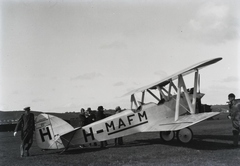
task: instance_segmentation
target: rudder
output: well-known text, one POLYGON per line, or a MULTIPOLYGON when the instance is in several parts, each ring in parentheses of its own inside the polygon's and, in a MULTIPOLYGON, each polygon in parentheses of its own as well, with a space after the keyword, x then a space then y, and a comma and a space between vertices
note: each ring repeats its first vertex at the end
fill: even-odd
POLYGON ((35 122, 36 136, 37 145, 42 149, 60 149, 65 148, 60 138, 61 135, 71 131, 75 129, 69 124, 65 121, 55 116, 47 114, 41 114, 39 115, 38 115, 35 122))

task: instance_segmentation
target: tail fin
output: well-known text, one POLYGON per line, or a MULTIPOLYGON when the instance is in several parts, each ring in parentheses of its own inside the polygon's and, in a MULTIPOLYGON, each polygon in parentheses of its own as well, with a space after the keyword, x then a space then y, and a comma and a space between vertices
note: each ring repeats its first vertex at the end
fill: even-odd
POLYGON ((60 138, 61 135, 71 131, 74 129, 72 126, 65 121, 59 118, 52 115, 46 114, 40 114, 39 116, 38 114, 36 121, 35 120, 36 133, 36 137, 37 145, 42 149, 60 149, 64 148, 64 146, 60 138))

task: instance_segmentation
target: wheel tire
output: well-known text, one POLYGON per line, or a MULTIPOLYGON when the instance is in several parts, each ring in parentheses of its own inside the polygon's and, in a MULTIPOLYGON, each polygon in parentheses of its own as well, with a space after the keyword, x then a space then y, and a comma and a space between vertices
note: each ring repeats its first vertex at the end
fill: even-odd
POLYGON ((184 128, 184 129, 177 131, 177 140, 180 142, 185 144, 191 142, 193 138, 193 133, 191 129, 189 128, 184 128))
POLYGON ((160 138, 165 142, 169 142, 173 140, 175 136, 175 133, 172 131, 163 131, 161 132, 160 133, 160 138))

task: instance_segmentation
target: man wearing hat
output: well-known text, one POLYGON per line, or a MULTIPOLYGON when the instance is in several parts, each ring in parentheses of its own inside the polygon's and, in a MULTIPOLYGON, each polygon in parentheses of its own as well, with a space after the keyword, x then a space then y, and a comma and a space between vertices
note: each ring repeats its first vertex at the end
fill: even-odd
POLYGON ((14 131, 14 136, 16 136, 18 130, 21 130, 21 139, 22 141, 20 147, 20 154, 22 158, 24 155, 25 149, 26 151, 26 155, 29 156, 29 150, 33 142, 33 134, 35 129, 34 114, 32 113, 30 113, 30 107, 27 107, 23 109, 26 111, 22 115, 18 121, 14 131))
POLYGON ((235 95, 232 93, 231 92, 228 96, 228 101, 229 99, 228 105, 229 103, 229 108, 230 112, 228 118, 232 120, 232 124, 233 128, 232 133, 233 131, 233 145, 234 147, 238 147, 238 143, 240 128, 240 101, 239 99, 235 99, 235 95))
POLYGON ((96 119, 97 121, 105 118, 106 117, 104 113, 104 109, 103 106, 99 106, 97 110, 98 110, 97 113, 96 119))

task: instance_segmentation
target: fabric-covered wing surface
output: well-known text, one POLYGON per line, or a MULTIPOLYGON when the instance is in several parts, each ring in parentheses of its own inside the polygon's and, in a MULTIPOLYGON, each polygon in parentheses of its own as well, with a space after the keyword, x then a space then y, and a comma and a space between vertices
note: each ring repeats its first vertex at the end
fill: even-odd
POLYGON ((217 115, 220 113, 218 112, 211 112, 207 113, 201 113, 197 114, 185 115, 179 116, 179 119, 176 121, 175 122, 174 117, 167 118, 164 120, 162 120, 160 124, 152 126, 151 128, 147 130, 148 132, 151 131, 175 131, 180 130, 187 127, 191 126, 202 121, 217 115))
POLYGON ((150 89, 154 89, 158 86, 164 86, 169 83, 170 80, 174 80, 177 79, 180 74, 183 76, 184 76, 193 72, 198 69, 198 70, 215 63, 223 59, 221 58, 213 58, 215 59, 206 60, 198 63, 189 67, 174 74, 159 81, 149 85, 136 89, 124 95, 125 96, 134 94, 139 92, 143 92, 145 90, 150 89))

